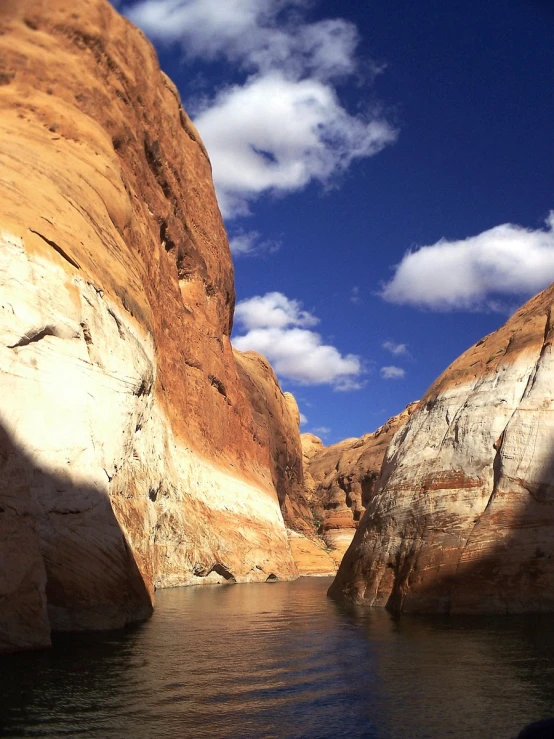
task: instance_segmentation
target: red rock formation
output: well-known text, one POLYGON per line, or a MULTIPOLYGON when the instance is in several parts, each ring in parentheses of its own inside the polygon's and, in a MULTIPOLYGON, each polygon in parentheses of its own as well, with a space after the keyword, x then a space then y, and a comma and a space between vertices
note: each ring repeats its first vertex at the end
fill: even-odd
POLYGON ((327 546, 323 540, 312 532, 301 533, 293 529, 288 529, 288 535, 292 554, 298 568, 300 576, 330 576, 336 574, 342 555, 338 550, 327 546))
POLYGON ((290 393, 281 391, 278 381, 269 363, 263 356, 251 351, 242 353, 235 351, 240 380, 247 393, 254 412, 254 427, 253 436, 261 451, 267 455, 267 464, 271 470, 272 481, 278 496, 281 507, 284 512, 290 507, 303 499, 303 482, 302 453, 299 430, 300 418, 298 407, 294 396, 290 393))
POLYGON ((283 500, 302 478, 293 442, 282 445, 296 423, 294 405, 284 400, 268 369, 249 373, 253 359, 235 360, 230 341, 234 296, 232 261, 214 193, 208 156, 169 79, 160 71, 154 50, 144 37, 105 0, 24 0, 0 5, 0 373, 2 378, 0 474, 0 650, 47 644, 50 628, 76 629, 120 626, 150 613, 154 587, 205 582, 263 580, 272 574, 284 579, 296 576, 276 491, 283 500), (262 392, 269 392, 268 407, 279 407, 279 417, 262 421, 262 392))
POLYGON ((266 450, 273 483, 278 494, 280 504, 286 526, 292 555, 300 575, 335 575, 340 559, 336 558, 317 534, 312 510, 304 490, 302 454, 299 431, 300 415, 294 397, 289 393, 281 391, 274 373, 266 359, 254 352, 235 352, 240 378, 249 396, 254 412, 254 436, 261 449, 266 450))
POLYGON ((312 434, 302 434, 303 457, 306 493, 311 502, 320 533, 328 546, 340 553, 339 561, 351 542, 360 519, 373 496, 387 447, 394 435, 407 421, 418 404, 413 402, 401 413, 391 418, 380 428, 359 438, 353 438, 325 447, 320 439, 312 434))
POLYGON ((554 285, 525 304, 505 325, 476 344, 451 365, 429 389, 415 413, 395 437, 388 450, 379 487, 344 558, 329 594, 358 602, 410 612, 525 612, 554 609, 554 423, 552 302, 554 297, 554 285))

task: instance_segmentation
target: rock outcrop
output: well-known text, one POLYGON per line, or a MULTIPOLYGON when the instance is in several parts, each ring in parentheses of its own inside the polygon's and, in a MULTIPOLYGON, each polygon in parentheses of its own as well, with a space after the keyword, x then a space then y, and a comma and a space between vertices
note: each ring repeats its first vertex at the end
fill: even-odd
POLYGON ((406 425, 397 433, 387 452, 380 485, 363 518, 329 593, 369 605, 387 606, 395 611, 464 613, 553 611, 554 605, 554 379, 552 313, 554 285, 528 302, 501 327, 463 354, 433 384, 406 425))
POLYGON ((288 529, 288 535, 292 554, 301 576, 335 576, 343 554, 333 548, 327 546, 323 539, 313 532, 301 533, 293 529, 288 529))
POLYGON ((114 628, 150 614, 154 587, 210 582, 253 581, 297 576, 279 505, 302 482, 298 442, 285 441, 298 427, 294 402, 282 395, 272 374, 262 361, 248 356, 236 361, 230 342, 234 297, 232 261, 213 189, 209 158, 169 79, 160 71, 154 50, 144 37, 105 0, 22 0, 0 4, 0 424, 0 651, 47 645, 51 629, 114 628))
POLYGON ((374 494, 387 448, 395 433, 405 424, 418 404, 413 402, 401 413, 391 418, 380 428, 359 438, 351 438, 326 447, 318 437, 308 433, 302 434, 303 460, 306 495, 310 501, 319 532, 328 547, 337 552, 340 559, 351 543, 358 524, 374 494))
POLYGON ((255 439, 261 447, 269 450, 272 480, 278 496, 287 531, 291 553, 300 575, 335 575, 341 557, 335 557, 317 533, 312 509, 304 491, 302 449, 299 432, 300 416, 296 401, 290 393, 281 391, 274 373, 266 359, 254 352, 236 352, 239 375, 248 394, 254 411, 255 439))
POLYGON ((235 356, 239 372, 239 378, 246 391, 253 410, 254 422, 254 440, 261 449, 269 450, 269 464, 272 482, 277 494, 280 505, 287 523, 288 510, 292 510, 301 515, 306 513, 303 507, 304 499, 302 452, 299 429, 300 417, 298 406, 292 393, 281 391, 275 374, 268 361, 262 356, 253 351, 239 352, 235 350, 235 356))

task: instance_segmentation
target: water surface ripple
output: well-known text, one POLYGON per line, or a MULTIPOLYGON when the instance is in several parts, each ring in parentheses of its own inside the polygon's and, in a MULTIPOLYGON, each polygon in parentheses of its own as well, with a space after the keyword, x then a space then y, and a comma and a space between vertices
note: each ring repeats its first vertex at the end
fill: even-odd
POLYGON ((346 608, 326 599, 329 578, 303 578, 291 583, 172 589, 157 593, 157 609, 151 621, 133 630, 115 634, 57 636, 53 650, 0 657, 0 735, 6 737, 84 737, 92 739, 268 738, 283 739, 369 738, 374 739, 512 738, 524 724, 554 714, 554 631, 551 617, 465 618, 394 618, 384 611, 346 608))

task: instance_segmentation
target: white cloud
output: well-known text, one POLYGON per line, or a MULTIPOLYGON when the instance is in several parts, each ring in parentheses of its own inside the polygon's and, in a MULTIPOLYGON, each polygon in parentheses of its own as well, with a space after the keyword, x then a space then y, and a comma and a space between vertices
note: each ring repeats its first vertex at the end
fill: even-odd
POLYGON ((221 209, 226 218, 249 214, 249 204, 263 193, 284 194, 300 190, 313 180, 327 186, 357 159, 372 156, 396 139, 396 132, 377 111, 351 114, 339 101, 334 84, 359 72, 356 54, 358 35, 355 25, 342 19, 329 19, 316 22, 307 22, 303 16, 309 0, 141 0, 124 8, 128 16, 158 42, 180 43, 186 56, 211 61, 222 59, 230 63, 235 74, 241 68, 246 79, 240 84, 230 85, 205 98, 196 111, 195 121, 210 155, 221 209))
POLYGON ((381 346, 395 356, 410 356, 410 352, 409 352, 406 344, 402 343, 397 343, 393 341, 385 341, 381 346))
POLYGON ((323 437, 328 436, 331 432, 332 429, 329 427, 322 426, 320 427, 316 427, 311 430, 311 433, 315 434, 316 436, 323 437))
POLYGON ((358 34, 355 25, 342 19, 329 19, 310 23, 303 20, 302 11, 309 3, 304 0, 143 0, 126 6, 125 11, 128 17, 156 41, 163 43, 180 43, 186 56, 210 61, 224 59, 242 67, 248 72, 264 73, 271 70, 280 69, 289 76, 312 75, 325 80, 355 73, 357 65, 355 53, 358 42, 358 34))
POLYGON ((252 78, 243 85, 226 88, 194 119, 211 156, 214 178, 222 211, 225 217, 248 214, 250 201, 265 192, 286 193, 301 189, 314 180, 326 185, 335 176, 346 170, 353 160, 374 155, 395 138, 395 133, 384 120, 360 115, 350 115, 341 105, 332 87, 315 79, 289 80, 280 72, 271 72, 262 76, 252 78))
POLYGON ((308 423, 308 419, 301 411, 300 413, 300 426, 305 425, 308 423))
POLYGON ((363 387, 360 378, 364 371, 360 358, 352 354, 342 355, 335 346, 324 344, 320 335, 309 328, 317 324, 319 320, 309 312, 304 310, 298 301, 290 299, 277 291, 238 302, 235 311, 235 319, 245 333, 234 338, 233 345, 241 351, 254 350, 266 356, 279 376, 304 385, 330 384, 335 390, 353 390, 363 387))
POLYGON ((190 56, 200 56, 204 58, 213 58, 222 53, 226 48, 236 45, 239 36, 246 33, 256 26, 267 13, 272 4, 266 0, 191 0, 144 0, 126 7, 127 16, 153 38, 158 41, 171 42, 181 42, 184 48, 190 56))
POLYGON ((281 246, 280 242, 268 239, 264 239, 258 231, 246 231, 239 230, 230 235, 229 243, 232 254, 236 257, 251 256, 257 256, 264 253, 269 254, 273 253, 279 250, 281 246))
POLYGON ((283 328, 293 326, 307 327, 316 325, 320 320, 304 309, 299 301, 288 298, 280 292, 271 292, 261 296, 256 296, 240 301, 235 307, 235 318, 246 331, 259 328, 283 328))
POLYGON ((405 377, 405 370, 401 368, 394 366, 385 366, 380 369, 381 377, 386 380, 393 379, 401 379, 405 377))
POLYGON ((536 293, 554 281, 554 210, 546 220, 546 228, 533 230, 510 224, 500 225, 475 236, 456 241, 442 240, 431 246, 425 246, 406 254, 396 269, 393 279, 382 288, 381 297, 390 302, 440 310, 465 309, 473 310, 478 309, 499 310, 504 304, 493 296, 528 296, 536 293))

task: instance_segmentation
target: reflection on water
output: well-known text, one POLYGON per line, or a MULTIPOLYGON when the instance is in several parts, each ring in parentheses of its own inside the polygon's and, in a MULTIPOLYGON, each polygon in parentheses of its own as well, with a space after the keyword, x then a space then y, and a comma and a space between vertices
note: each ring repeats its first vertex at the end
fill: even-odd
POLYGON ((54 650, 0 657, 0 735, 7 737, 79 737, 128 739, 180 739, 186 737, 260 737, 325 739, 338 737, 388 739, 507 738, 514 736, 525 723, 554 714, 554 631, 551 617, 467 618, 394 618, 381 610, 358 610, 339 606, 325 597, 329 578, 304 578, 292 583, 174 589, 158 592, 155 617, 138 629, 120 634, 57 637, 54 650))

